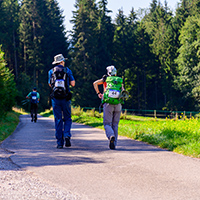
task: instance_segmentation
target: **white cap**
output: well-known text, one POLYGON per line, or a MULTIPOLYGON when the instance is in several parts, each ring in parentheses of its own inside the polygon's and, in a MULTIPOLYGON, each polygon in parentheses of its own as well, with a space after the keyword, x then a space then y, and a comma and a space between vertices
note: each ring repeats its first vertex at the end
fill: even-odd
POLYGON ((117 72, 116 68, 112 65, 113 66, 109 66, 106 68, 108 76, 113 76, 117 74, 117 72))

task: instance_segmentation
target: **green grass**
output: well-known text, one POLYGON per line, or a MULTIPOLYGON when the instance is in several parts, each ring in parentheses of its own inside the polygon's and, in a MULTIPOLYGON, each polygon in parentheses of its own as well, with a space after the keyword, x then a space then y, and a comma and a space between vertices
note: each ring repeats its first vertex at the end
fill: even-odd
POLYGON ((22 114, 16 111, 10 111, 12 112, 8 112, 6 116, 2 119, 1 118, 0 125, 0 142, 4 140, 10 135, 13 133, 17 126, 19 122, 19 115, 22 114))
POLYGON ((119 124, 119 134, 130 138, 149 143, 174 152, 193 157, 200 158, 200 120, 196 119, 190 119, 192 120, 186 119, 188 120, 168 120, 160 121, 162 120, 148 121, 139 122, 121 120, 119 124))
MULTIPOLYGON (((178 120, 170 119, 158 119, 141 117, 133 116, 125 114, 121 114, 121 119, 119 123, 119 135, 125 136, 129 138, 145 142, 180 154, 186 155, 191 157, 200 158, 200 120, 195 118, 182 120, 184 119, 182 118, 178 120)), ((98 128, 103 129, 103 114, 98 114, 100 113, 93 111, 95 110, 90 110, 86 112, 79 108, 72 108, 72 118, 73 122, 82 123, 94 127, 98 128)), ((46 114, 48 117, 48 110, 46 114)), ((50 115, 52 116, 52 111, 50 115)))
POLYGON ((53 114, 53 110, 47 110, 45 111, 40 113, 40 115, 42 115, 44 117, 48 117, 53 118, 54 117, 53 114))

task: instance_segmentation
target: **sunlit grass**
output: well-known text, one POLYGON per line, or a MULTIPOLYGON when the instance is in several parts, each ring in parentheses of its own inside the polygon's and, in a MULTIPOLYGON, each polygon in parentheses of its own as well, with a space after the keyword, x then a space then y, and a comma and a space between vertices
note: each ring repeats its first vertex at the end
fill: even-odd
POLYGON ((13 111, 12 112, 8 112, 6 116, 0 121, 0 142, 7 138, 9 135, 13 133, 17 126, 19 122, 19 115, 22 113, 13 111))
POLYGON ((125 120, 121 120, 119 126, 119 134, 141 141, 147 142, 154 145, 179 153, 190 156, 196 157, 200 158, 200 144, 199 146, 200 138, 200 121, 197 119, 188 119, 184 120, 176 120, 154 121, 134 122, 136 121, 130 122, 126 122, 125 120))
POLYGON ((25 110, 21 108, 13 107, 12 110, 17 113, 22 114, 28 114, 25 110))
POLYGON ((42 117, 47 117, 54 118, 53 111, 52 109, 48 110, 44 110, 46 111, 40 113, 40 115, 44 116, 42 117))

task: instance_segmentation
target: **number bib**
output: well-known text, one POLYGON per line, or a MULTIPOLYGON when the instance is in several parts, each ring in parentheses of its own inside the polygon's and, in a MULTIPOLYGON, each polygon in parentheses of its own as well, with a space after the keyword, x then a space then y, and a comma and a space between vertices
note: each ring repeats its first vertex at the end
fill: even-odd
POLYGON ((115 98, 119 98, 120 92, 119 90, 115 90, 109 89, 109 92, 108 97, 115 98))
POLYGON ((65 83, 63 79, 59 79, 61 80, 56 80, 55 83, 55 87, 60 87, 64 88, 65 87, 65 83))
POLYGON ((32 100, 36 100, 38 98, 36 96, 32 96, 32 100))

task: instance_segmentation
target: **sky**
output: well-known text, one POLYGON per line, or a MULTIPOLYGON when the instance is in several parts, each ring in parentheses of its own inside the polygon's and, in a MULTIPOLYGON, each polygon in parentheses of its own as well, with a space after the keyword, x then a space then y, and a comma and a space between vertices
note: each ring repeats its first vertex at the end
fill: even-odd
MULTIPOLYGON (((112 17, 113 20, 115 18, 117 14, 119 9, 121 9, 123 10, 125 15, 128 16, 130 13, 132 6, 136 12, 139 8, 149 8, 152 1, 153 0, 108 0, 107 8, 112 11, 114 12, 109 15, 112 17)), ((70 19, 71 21, 73 15, 72 12, 76 10, 74 6, 75 2, 75 0, 57 0, 57 1, 59 4, 61 10, 63 10, 63 15, 65 18, 64 24, 67 31, 72 29, 72 24, 70 23, 70 19)), ((168 6, 174 12, 177 6, 177 3, 180 3, 180 0, 167 0, 168 6)), ((160 0, 161 4, 165 5, 164 4, 164 0, 160 0)), ((98 2, 98 1, 99 0, 95 1, 98 2)))

